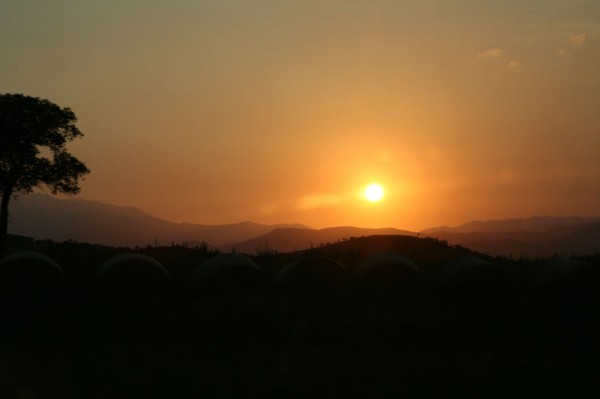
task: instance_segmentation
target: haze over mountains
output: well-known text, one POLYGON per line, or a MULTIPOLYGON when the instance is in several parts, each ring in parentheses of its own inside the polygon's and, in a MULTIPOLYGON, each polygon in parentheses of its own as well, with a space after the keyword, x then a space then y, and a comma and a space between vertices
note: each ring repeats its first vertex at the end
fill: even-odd
POLYGON ((423 230, 423 234, 445 240, 454 244, 459 244, 478 251, 496 255, 510 255, 517 256, 524 255, 532 257, 547 257, 555 254, 570 255, 580 255, 600 253, 600 218, 562 217, 533 217, 524 219, 511 219, 498 221, 472 222, 456 227, 442 227, 423 230))
POLYGON ((249 222, 221 225, 205 225, 186 223, 177 223, 157 218, 134 207, 115 206, 93 201, 77 199, 57 199, 47 195, 33 194, 20 196, 18 200, 11 203, 10 210, 9 234, 23 235, 39 239, 49 239, 57 241, 70 240, 115 246, 126 246, 169 245, 173 243, 199 243, 204 241, 213 246, 246 240, 269 232, 278 227, 296 227, 303 228, 307 226, 283 224, 270 226, 249 222))
POLYGON ((337 241, 346 238, 379 235, 405 235, 416 236, 417 234, 413 232, 391 228, 370 229, 347 226, 321 229, 297 228, 277 228, 266 234, 245 241, 219 247, 225 250, 233 248, 241 252, 248 253, 253 253, 257 250, 265 250, 274 249, 281 252, 290 252, 337 241))
POLYGON ((240 252, 254 253, 258 250, 271 250, 287 252, 338 241, 345 238, 375 235, 393 235, 430 236, 493 255, 534 256, 549 256, 556 253, 567 254, 591 254, 600 252, 600 218, 562 217, 536 217, 495 221, 474 221, 455 227, 445 227, 429 228, 417 233, 393 228, 373 229, 354 227, 334 227, 317 230, 298 224, 265 225, 249 222, 221 225, 205 225, 186 223, 176 223, 155 217, 136 208, 116 206, 93 201, 77 199, 57 199, 47 195, 33 194, 22 196, 11 204, 10 211, 9 234, 28 236, 38 239, 49 239, 60 242, 70 240, 115 246, 130 246, 165 245, 187 243, 194 246, 204 241, 210 246, 226 251, 234 248, 240 252))

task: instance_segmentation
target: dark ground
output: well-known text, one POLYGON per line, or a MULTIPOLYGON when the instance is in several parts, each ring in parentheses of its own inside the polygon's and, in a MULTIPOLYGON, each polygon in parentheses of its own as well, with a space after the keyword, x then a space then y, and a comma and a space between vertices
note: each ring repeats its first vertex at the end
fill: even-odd
POLYGON ((357 263, 386 244, 338 243, 332 246, 294 254, 262 253, 253 259, 266 271, 265 280, 239 279, 224 275, 201 285, 192 279, 193 270, 213 253, 178 247, 141 249, 163 263, 171 275, 170 282, 150 274, 100 279, 94 276, 101 262, 123 250, 72 243, 33 243, 24 241, 13 245, 13 249, 34 249, 55 259, 65 271, 64 280, 47 273, 21 286, 7 274, 1 275, 0 397, 7 398, 302 398, 434 398, 447 397, 476 398, 597 397, 599 392, 596 380, 600 350, 600 282, 597 256, 586 259, 589 266, 546 274, 543 260, 486 259, 494 265, 493 273, 445 275, 444 268, 452 258, 473 254, 437 241, 406 243, 410 256, 422 269, 415 280, 384 273, 368 283, 352 276, 357 263), (312 281, 288 285, 277 282, 276 271, 298 259, 311 259, 323 254, 342 262, 347 270, 341 274, 314 277, 312 281))

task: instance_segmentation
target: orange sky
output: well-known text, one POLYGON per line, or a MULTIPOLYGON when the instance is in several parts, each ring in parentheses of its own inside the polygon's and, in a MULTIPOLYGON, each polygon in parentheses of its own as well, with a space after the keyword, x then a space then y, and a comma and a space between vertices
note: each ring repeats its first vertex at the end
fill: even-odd
POLYGON ((501 2, 451 1, 334 0, 124 1, 87 2, 31 0, 26 2, 4 1, 0 4, 0 92, 19 93, 45 98, 74 110, 85 137, 70 148, 93 171, 83 183, 80 197, 120 205, 133 205, 164 219, 214 224, 251 220, 264 223, 297 222, 316 227, 347 225, 417 229, 445 224, 454 225, 474 219, 492 219, 538 215, 600 216, 600 3, 595 1, 505 1, 501 2), (374 180, 387 189, 383 202, 367 203, 358 192, 374 180))

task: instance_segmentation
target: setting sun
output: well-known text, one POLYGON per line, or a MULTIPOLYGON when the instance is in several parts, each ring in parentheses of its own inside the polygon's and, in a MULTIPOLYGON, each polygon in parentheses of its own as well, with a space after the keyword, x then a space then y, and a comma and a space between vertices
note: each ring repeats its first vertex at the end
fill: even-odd
POLYGON ((365 196, 368 201, 372 202, 376 202, 380 201, 383 197, 384 195, 384 191, 382 186, 378 184, 373 183, 366 187, 365 192, 365 196))
MULTIPOLYGON (((212 226, 248 222, 273 226, 297 224, 313 228, 348 226, 370 228, 389 227, 417 231, 443 226, 458 226, 474 220, 500 220, 538 216, 600 216, 600 119, 597 112, 600 96, 600 1, 532 0, 505 2, 430 0, 426 1, 178 1, 33 2, 0 0, 0 46, 2 55, 0 95, 15 93, 42 98, 73 111, 84 138, 73 142, 69 152, 91 169, 91 175, 81 182, 81 199, 137 208, 164 221, 212 226), (64 58, 75 59, 76 63, 60 63, 64 58), (54 21, 62 21, 61 29, 54 29, 54 21)), ((7 229, 25 235, 29 221, 20 224, 16 211, 7 229)), ((167 232, 149 231, 150 243, 166 240, 167 232)), ((3 121, 0 157, 13 155, 5 150, 3 121)), ((65 231, 63 239, 84 240, 65 231)), ((22 211, 28 217, 40 219, 34 211, 22 211)), ((189 241, 207 241, 200 234, 189 241)))

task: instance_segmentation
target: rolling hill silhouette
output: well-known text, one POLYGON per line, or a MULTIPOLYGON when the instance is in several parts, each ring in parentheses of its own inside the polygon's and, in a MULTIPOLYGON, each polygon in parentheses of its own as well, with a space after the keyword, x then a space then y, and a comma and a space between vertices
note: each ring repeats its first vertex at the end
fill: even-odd
MULTIPOLYGON (((403 235, 414 236, 418 233, 391 228, 371 229, 352 227, 334 227, 317 230, 298 224, 269 225, 247 222, 222 225, 206 225, 187 223, 176 223, 155 217, 137 208, 110 205, 94 201, 75 199, 57 199, 49 195, 33 194, 22 196, 11 204, 9 230, 10 234, 50 240, 60 242, 69 240, 114 246, 129 246, 166 245, 188 243, 193 246, 202 242, 225 251, 234 248, 238 251, 252 254, 262 250, 272 250, 286 252, 314 247, 348 238, 375 235, 403 235)), ((542 257, 555 254, 582 255, 600 253, 600 218, 564 217, 533 217, 529 218, 470 222, 456 227, 439 227, 422 230, 421 235, 435 238, 493 255, 542 257)))
POLYGON ((238 251, 245 253, 253 253, 260 249, 269 249, 284 252, 288 252, 305 249, 322 245, 328 243, 333 243, 343 239, 347 239, 353 237, 362 237, 376 235, 402 235, 415 236, 417 233, 391 228, 374 229, 345 226, 320 229, 292 228, 278 228, 264 235, 241 242, 233 244, 218 246, 223 250, 229 250, 233 248, 238 251))
POLYGON ((425 235, 448 241, 453 244, 459 244, 475 250, 493 255, 543 257, 559 254, 572 255, 586 255, 600 252, 600 218, 562 217, 530 217, 532 218, 472 222, 455 227, 441 227, 422 230, 425 235))
POLYGON ((446 226, 430 228, 422 230, 422 233, 431 233, 443 231, 457 233, 470 233, 474 232, 483 233, 506 233, 523 231, 526 232, 546 232, 562 228, 574 227, 586 224, 592 222, 600 222, 600 218, 564 217, 547 217, 533 216, 535 217, 499 220, 473 221, 454 227, 450 227, 446 226))
POLYGON ((292 225, 281 224, 272 226, 249 222, 245 222, 223 225, 204 225, 188 223, 176 223, 155 217, 134 207, 115 206, 93 201, 77 199, 57 199, 48 195, 33 194, 20 196, 18 200, 11 203, 11 216, 8 230, 10 234, 32 237, 38 239, 49 239, 60 242, 69 240, 114 246, 126 246, 167 245, 171 243, 199 243, 203 241, 212 246, 246 240, 266 233, 278 227, 306 227, 298 224, 292 225))

